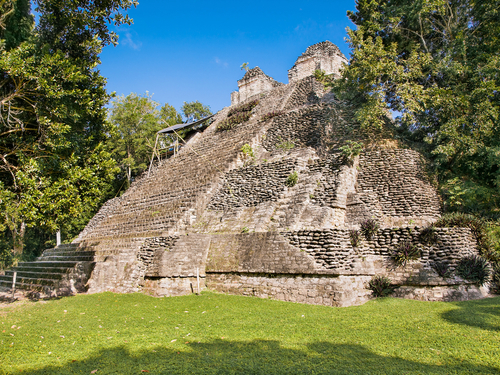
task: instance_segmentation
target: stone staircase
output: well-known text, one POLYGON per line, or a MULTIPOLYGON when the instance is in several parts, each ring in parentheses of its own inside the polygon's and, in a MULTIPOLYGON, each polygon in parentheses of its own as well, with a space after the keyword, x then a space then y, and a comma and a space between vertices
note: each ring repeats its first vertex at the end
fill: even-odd
POLYGON ((31 290, 48 294, 56 291, 58 295, 71 294, 86 291, 86 285, 94 266, 94 250, 90 247, 80 247, 79 244, 64 244, 52 249, 45 250, 42 255, 33 262, 20 262, 18 266, 6 271, 4 276, 0 276, 0 288, 4 289, 12 287, 13 275, 17 271, 16 284, 16 289, 31 290))

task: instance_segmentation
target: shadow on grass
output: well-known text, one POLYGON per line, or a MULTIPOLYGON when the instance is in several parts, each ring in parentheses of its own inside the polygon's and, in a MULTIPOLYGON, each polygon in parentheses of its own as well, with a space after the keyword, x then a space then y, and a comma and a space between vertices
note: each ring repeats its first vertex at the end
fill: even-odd
POLYGON ((480 328, 491 331, 500 331, 500 297, 496 297, 494 298, 486 298, 486 299, 453 303, 454 305, 459 307, 459 309, 453 309, 442 314, 442 318, 443 318, 452 323, 470 326, 480 328))
POLYGON ((313 343, 303 350, 282 347, 278 341, 258 341, 245 342, 217 340, 209 343, 189 344, 177 350, 160 347, 140 352, 131 352, 125 347, 118 347, 100 352, 94 357, 82 361, 78 360, 62 366, 50 366, 32 371, 22 372, 32 374, 89 374, 97 369, 96 374, 139 374, 143 373, 160 374, 414 374, 497 373, 500 369, 464 363, 457 360, 443 365, 430 365, 397 358, 380 356, 359 345, 335 345, 324 342, 313 343))

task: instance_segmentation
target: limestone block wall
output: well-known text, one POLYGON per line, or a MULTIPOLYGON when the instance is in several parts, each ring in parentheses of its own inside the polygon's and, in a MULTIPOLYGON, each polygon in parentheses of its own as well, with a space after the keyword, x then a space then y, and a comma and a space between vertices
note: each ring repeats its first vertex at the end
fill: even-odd
POLYGON ((415 298, 425 300, 458 300, 468 298, 478 298, 484 295, 483 290, 455 276, 443 279, 432 268, 434 262, 446 262, 453 271, 458 260, 465 256, 476 253, 475 243, 468 228, 441 228, 437 230, 437 244, 430 245, 420 242, 420 228, 386 228, 378 231, 370 241, 365 240, 355 249, 350 243, 348 231, 344 229, 322 230, 303 230, 294 232, 212 235, 206 266, 206 283, 208 288, 228 293, 278 299, 288 301, 339 306, 345 306, 363 303, 370 298, 371 293, 367 288, 369 280, 375 275, 389 276, 394 283, 399 285, 396 295, 404 297, 407 293, 415 298), (421 258, 403 267, 394 265, 391 257, 392 251, 401 241, 412 241, 421 249, 421 258))
POLYGON ((284 115, 273 118, 271 127, 267 131, 265 138, 261 144, 265 149, 270 151, 277 150, 284 147, 286 142, 290 142, 294 148, 309 147, 320 149, 325 139, 325 130, 328 119, 328 106, 324 105, 315 105, 297 111, 289 112, 284 115))
POLYGON ((238 81, 238 91, 231 93, 231 105, 236 105, 256 96, 270 91, 274 88, 283 85, 283 84, 276 81, 272 78, 266 75, 258 66, 247 71, 242 79, 238 81))
POLYGON ((174 247, 179 238, 178 234, 173 236, 161 237, 153 237, 145 240, 138 253, 138 259, 141 264, 142 262, 143 268, 142 277, 146 276, 157 276, 159 273, 160 261, 164 252, 168 251, 174 247))
POLYGON ((217 210, 225 210, 236 207, 252 207, 264 202, 276 201, 286 187, 285 182, 294 169, 297 161, 290 159, 286 159, 280 161, 258 164, 232 170, 225 175, 221 187, 213 197, 208 206, 208 209, 217 210))
POLYGON ((440 200, 436 191, 428 181, 421 156, 416 151, 405 149, 395 149, 391 150, 380 150, 361 153, 359 163, 359 172, 356 184, 356 194, 352 194, 348 203, 349 209, 347 214, 348 224, 357 225, 361 218, 372 217, 379 219, 382 225, 389 226, 395 226, 407 223, 411 220, 413 224, 422 225, 436 220, 440 215, 440 200))
POLYGON ((233 293, 336 306, 343 306, 362 303, 371 297, 366 283, 375 275, 386 275, 399 284, 398 295, 424 299, 468 298, 483 292, 455 277, 443 279, 432 269, 435 262, 444 262, 453 270, 460 258, 477 250, 468 229, 437 229, 438 243, 430 245, 420 241, 421 228, 440 216, 440 202, 425 173, 425 166, 418 153, 410 150, 368 150, 352 161, 343 158, 339 149, 347 139, 359 140, 351 110, 332 96, 310 75, 317 67, 335 73, 343 60, 331 43, 314 45, 302 55, 290 72, 291 81, 287 86, 277 83, 257 68, 249 71, 239 83, 240 91, 232 95, 234 105, 257 95, 260 101, 249 120, 226 131, 216 131, 217 125, 227 117, 228 107, 218 113, 213 124, 188 142, 176 157, 165 160, 134 183, 122 196, 107 203, 75 241, 83 247, 92 247, 96 255, 96 265, 88 284, 90 293, 108 290, 120 292, 144 291, 153 295, 181 295, 206 288, 233 293), (403 267, 396 267, 391 257, 392 250, 404 241, 410 241, 420 248, 421 258, 403 267), (370 241, 363 239, 356 248, 351 245, 349 231, 368 218, 376 218, 382 226, 370 241), (285 182, 293 170, 299 174, 296 186, 286 186, 285 182), (253 147, 255 158, 244 156, 241 150, 245 143, 253 147), (270 120, 262 120, 262 116, 272 111, 284 111, 270 120))
POLYGON ((313 258, 309 257, 306 253, 290 245, 286 239, 278 233, 274 232, 263 232, 259 233, 239 234, 228 234, 212 235, 210 244, 206 266, 206 273, 225 273, 240 272, 249 273, 292 274, 313 273, 317 266, 313 258))
POLYGON ((146 239, 139 237, 135 237, 131 235, 114 238, 100 239, 97 241, 81 241, 81 248, 92 245, 95 252, 95 265, 90 279, 87 284, 89 293, 108 291, 123 293, 135 292, 139 291, 138 281, 143 273, 142 265, 137 260, 137 252, 146 239))
POLYGON ((319 159, 309 166, 309 173, 317 173, 321 176, 317 180, 317 185, 311 197, 311 203, 316 205, 334 208, 346 208, 347 193, 350 187, 354 188, 354 183, 355 179, 353 177, 347 184, 341 184, 348 181, 341 179, 341 170, 345 170, 347 166, 347 160, 337 153, 324 159, 319 159))
POLYGON ((312 104, 317 104, 321 102, 321 98, 327 93, 323 85, 317 81, 314 77, 310 76, 297 81, 294 81, 296 85, 296 89, 295 90, 288 101, 285 109, 290 110, 290 109, 299 108, 302 106, 312 104))
POLYGON ((365 287, 371 278, 367 276, 343 276, 321 275, 284 275, 266 274, 239 274, 227 273, 225 274, 207 274, 206 283, 208 288, 224 293, 269 298, 286 301, 340 307, 362 304, 370 298, 370 293, 365 287))
POLYGON ((313 75, 315 70, 323 70, 327 74, 333 74, 336 76, 340 76, 340 70, 344 64, 348 64, 348 61, 340 51, 339 48, 329 41, 325 41, 311 46, 299 57, 293 67, 288 72, 289 82, 293 82, 304 78, 313 75))
POLYGON ((375 233, 371 240, 363 239, 358 246, 353 247, 350 242, 349 230, 345 229, 315 230, 304 230, 282 233, 292 245, 304 251, 311 256, 322 269, 334 270, 341 274, 384 274, 389 276, 399 283, 409 282, 404 277, 402 268, 396 266, 392 260, 392 254, 400 243, 407 241, 418 247, 421 253, 420 260, 413 263, 416 267, 409 267, 404 272, 411 272, 411 276, 415 279, 415 274, 426 273, 418 279, 417 283, 447 283, 451 281, 444 281, 431 269, 436 262, 445 262, 453 272, 461 258, 477 253, 475 242, 468 228, 436 228, 437 243, 430 245, 421 240, 420 234, 423 229, 416 227, 407 227, 405 228, 389 228, 381 229, 375 233), (363 264, 363 260, 372 257, 373 264, 369 268, 363 264), (374 257, 378 258, 377 262, 373 261, 374 257))

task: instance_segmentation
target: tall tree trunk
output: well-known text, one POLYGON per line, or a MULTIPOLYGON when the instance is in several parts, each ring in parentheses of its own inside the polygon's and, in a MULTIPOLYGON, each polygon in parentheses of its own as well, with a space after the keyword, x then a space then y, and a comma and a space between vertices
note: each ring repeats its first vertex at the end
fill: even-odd
POLYGON ((26 224, 22 221, 18 229, 17 227, 12 230, 13 240, 13 248, 14 256, 16 257, 22 255, 24 246, 24 239, 26 228, 26 224))

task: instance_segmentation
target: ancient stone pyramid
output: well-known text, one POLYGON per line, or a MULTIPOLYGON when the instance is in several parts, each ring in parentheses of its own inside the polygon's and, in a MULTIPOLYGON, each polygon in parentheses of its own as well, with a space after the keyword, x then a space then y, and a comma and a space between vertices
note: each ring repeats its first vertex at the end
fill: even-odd
POLYGON ((440 199, 427 179, 421 156, 413 150, 383 147, 366 150, 352 161, 345 158, 338 149, 352 136, 353 120, 350 110, 331 95, 312 76, 315 69, 322 69, 328 74, 337 74, 346 59, 332 42, 323 42, 308 48, 289 72, 289 84, 282 84, 265 75, 260 68, 251 69, 239 82, 239 90, 232 94, 232 106, 219 111, 210 127, 189 140, 175 157, 163 160, 151 173, 137 180, 123 195, 108 202, 91 221, 73 244, 80 251, 91 248, 95 253, 95 265, 87 285, 89 292, 113 291, 120 292, 142 291, 157 296, 182 295, 205 288, 230 293, 325 305, 344 306, 362 303, 371 297, 366 285, 374 275, 386 275, 399 285, 395 295, 409 298, 440 300, 478 298, 482 290, 457 278, 444 279, 433 270, 435 262, 445 261, 452 269, 460 257, 476 252, 475 243, 468 229, 454 228, 437 229, 435 244, 424 243, 419 235, 424 227, 440 217, 440 199), (412 242, 420 251, 420 258, 403 267, 394 265, 391 254, 399 244, 412 242), (359 229, 362 221, 375 220, 380 227, 369 240, 361 235, 357 244, 350 231, 359 229), (250 114, 249 119, 220 131, 221 125, 238 112, 250 114))

